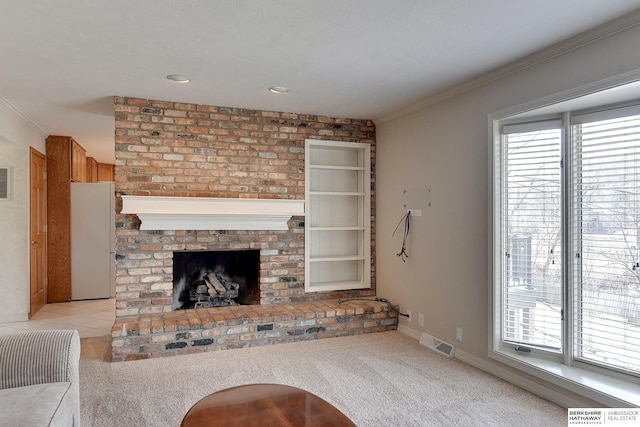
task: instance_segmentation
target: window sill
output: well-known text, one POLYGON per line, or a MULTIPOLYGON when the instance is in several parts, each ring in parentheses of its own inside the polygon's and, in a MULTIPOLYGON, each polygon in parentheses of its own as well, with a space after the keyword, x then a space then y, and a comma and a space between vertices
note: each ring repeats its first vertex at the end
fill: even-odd
POLYGON ((491 358, 541 379, 571 391, 579 395, 610 407, 640 407, 640 384, 634 382, 608 376, 582 368, 569 366, 535 356, 514 354, 499 351, 489 354, 491 358))

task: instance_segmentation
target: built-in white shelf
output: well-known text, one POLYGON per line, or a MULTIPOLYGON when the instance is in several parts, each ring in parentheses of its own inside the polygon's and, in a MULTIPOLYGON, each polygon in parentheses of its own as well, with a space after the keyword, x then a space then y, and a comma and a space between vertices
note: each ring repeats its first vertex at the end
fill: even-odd
POLYGON ((364 167, 354 166, 341 166, 321 165, 311 165, 308 167, 312 170, 315 169, 336 170, 347 170, 362 171, 366 169, 364 167))
POLYGON ((121 212, 125 214, 136 214, 141 220, 140 230, 288 230, 287 222, 294 216, 305 216, 305 202, 301 200, 275 199, 245 199, 190 197, 150 196, 134 196, 122 195, 123 207, 121 212))
POLYGON ((313 196, 316 195, 325 195, 346 196, 357 196, 361 197, 366 195, 366 193, 362 192, 351 192, 329 191, 311 191, 310 190, 309 195, 313 196))
POLYGON ((344 256, 322 257, 314 257, 310 258, 311 263, 312 262, 320 262, 341 261, 363 260, 365 259, 365 257, 356 255, 352 256, 344 256))
POLYGON ((353 227, 349 226, 339 227, 333 227, 329 226, 331 227, 309 227, 310 231, 353 231, 364 230, 367 228, 363 227, 357 227, 359 226, 353 227))
POLYGON ((370 235, 370 144, 313 140, 306 140, 305 149, 305 180, 306 208, 305 231, 305 291, 311 292, 371 288, 370 235))

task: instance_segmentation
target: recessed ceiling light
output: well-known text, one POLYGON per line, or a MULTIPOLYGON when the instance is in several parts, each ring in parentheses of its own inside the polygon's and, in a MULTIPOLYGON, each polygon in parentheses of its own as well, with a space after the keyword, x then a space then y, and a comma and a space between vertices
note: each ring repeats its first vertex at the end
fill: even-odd
POLYGON ((165 77, 169 80, 179 83, 189 83, 190 81, 190 79, 184 76, 180 75, 168 75, 165 77))
POLYGON ((268 90, 272 93, 280 94, 289 92, 289 89, 285 87, 279 86, 273 86, 272 88, 271 86, 268 90))

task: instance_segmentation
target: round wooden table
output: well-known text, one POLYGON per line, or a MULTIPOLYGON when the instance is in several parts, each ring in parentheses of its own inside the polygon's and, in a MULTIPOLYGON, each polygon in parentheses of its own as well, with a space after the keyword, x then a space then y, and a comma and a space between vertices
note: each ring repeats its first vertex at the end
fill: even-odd
POLYGON ((297 426, 314 427, 324 426, 339 427, 355 427, 355 424, 336 408, 321 398, 309 392, 290 386, 274 384, 253 384, 230 388, 208 395, 196 403, 187 413, 182 420, 181 427, 215 427, 220 426, 231 427, 235 426, 250 427, 278 427, 282 426, 293 427, 297 426))

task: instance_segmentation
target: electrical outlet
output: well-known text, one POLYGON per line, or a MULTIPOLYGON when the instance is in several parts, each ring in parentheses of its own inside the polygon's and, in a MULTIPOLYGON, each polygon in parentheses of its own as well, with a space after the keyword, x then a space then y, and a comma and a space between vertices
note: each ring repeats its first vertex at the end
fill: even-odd
POLYGON ((408 316, 408 318, 407 318, 410 323, 411 321, 411 310, 407 309, 406 312, 408 316))
POLYGON ((418 322, 419 326, 424 326, 424 315, 421 313, 419 313, 418 322))
POLYGON ((463 331, 462 328, 458 327, 456 329, 456 340, 462 342, 463 339, 462 338, 463 331))
POLYGON ((419 209, 407 209, 407 211, 410 215, 411 216, 417 217, 422 216, 422 211, 419 209))

